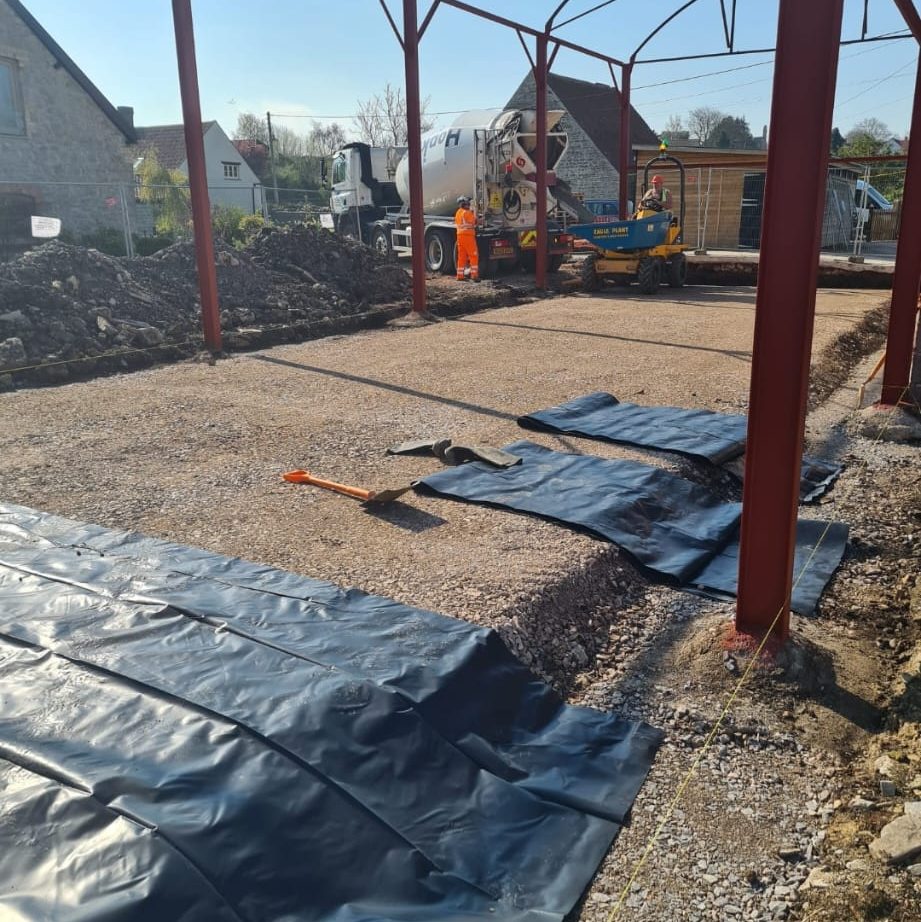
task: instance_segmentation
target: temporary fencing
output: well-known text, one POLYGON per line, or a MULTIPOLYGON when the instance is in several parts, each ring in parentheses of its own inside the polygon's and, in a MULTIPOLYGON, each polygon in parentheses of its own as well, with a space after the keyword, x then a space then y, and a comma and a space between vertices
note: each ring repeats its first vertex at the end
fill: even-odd
MULTIPOLYGON (((144 184, 136 182, 17 181, 2 179, 0 183, 0 260, 9 259, 50 238, 95 248, 112 255, 146 255, 176 239, 191 239, 193 235, 188 184, 144 184)), ((229 182, 221 185, 208 185, 209 198, 218 228, 222 218, 236 222, 248 215, 268 216, 267 194, 261 185, 233 186, 229 182)), ((288 190, 287 207, 294 211, 297 202, 306 203, 312 190, 288 190)))
MULTIPOLYGON (((751 167, 685 165, 683 241, 694 250, 759 250, 766 172, 764 163, 753 163, 751 167)), ((872 196, 864 206, 860 181, 867 181, 875 189, 894 195, 904 176, 904 167, 885 163, 868 166, 833 166, 829 171, 822 234, 822 251, 859 255, 864 243, 895 240, 898 234, 899 208, 894 204, 891 210, 882 210, 872 196)), ((673 210, 680 209, 681 182, 678 169, 665 163, 655 168, 672 196, 673 210)), ((639 201, 643 194, 643 174, 640 170, 636 180, 635 200, 639 201)), ((790 220, 796 220, 799 210, 798 203, 790 201, 790 220)))

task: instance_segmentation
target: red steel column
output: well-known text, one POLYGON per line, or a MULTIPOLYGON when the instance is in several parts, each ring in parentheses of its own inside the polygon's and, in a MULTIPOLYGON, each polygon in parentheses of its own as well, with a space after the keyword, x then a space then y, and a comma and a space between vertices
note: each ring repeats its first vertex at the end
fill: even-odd
POLYGON ((409 173, 410 219, 412 242, 412 263, 413 312, 424 313, 426 309, 425 239, 422 170, 420 98, 419 75, 419 46, 417 0, 403 0, 403 40, 407 118, 407 140, 409 173))
POLYGON ((549 242, 547 208, 547 138, 548 46, 548 33, 541 33, 536 38, 535 78, 536 86, 536 169, 537 173, 536 192, 537 204, 536 227, 537 232, 535 285, 539 289, 546 288, 547 264, 547 251, 549 242))
POLYGON ((632 62, 622 66, 621 93, 620 133, 619 176, 619 199, 620 219, 625 220, 628 216, 627 202, 629 198, 628 179, 632 156, 631 131, 631 92, 632 62))
POLYGON ((743 502, 736 630, 762 635, 776 623, 777 637, 787 638, 804 428, 822 220, 824 212, 831 126, 842 18, 843 0, 781 0, 779 15, 756 308, 743 502))
POLYGON ((191 5, 191 0, 172 0, 172 4, 187 157, 197 266, 202 310, 202 325, 205 344, 211 353, 219 353, 222 347, 211 217, 205 165, 202 124, 191 5))
POLYGON ((921 284, 921 59, 919 59, 901 211, 901 224, 897 245, 881 401, 883 405, 895 405, 903 398, 910 381, 914 344, 919 288, 921 284))
POLYGON ((894 0, 895 4, 901 13, 909 29, 920 44, 921 42, 921 18, 914 4, 914 0, 894 0))

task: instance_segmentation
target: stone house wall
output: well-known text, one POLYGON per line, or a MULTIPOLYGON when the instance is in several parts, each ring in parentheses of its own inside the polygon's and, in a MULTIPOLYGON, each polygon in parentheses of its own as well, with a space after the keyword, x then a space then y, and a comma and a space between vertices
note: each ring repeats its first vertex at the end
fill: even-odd
POLYGON ((24 134, 0 133, 0 196, 32 196, 36 214, 61 218, 63 232, 78 236, 104 227, 123 228, 121 186, 130 212, 134 209, 132 165, 134 146, 11 8, 0 0, 0 61, 12 66, 24 114, 24 134))

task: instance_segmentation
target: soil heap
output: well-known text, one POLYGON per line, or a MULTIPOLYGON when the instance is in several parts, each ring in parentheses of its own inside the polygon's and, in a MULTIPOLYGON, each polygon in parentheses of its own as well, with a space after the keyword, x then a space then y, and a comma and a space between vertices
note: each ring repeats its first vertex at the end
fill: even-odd
MULTIPOLYGON (((193 243, 179 242, 150 257, 116 258, 95 250, 52 241, 0 266, 0 376, 22 366, 65 361, 194 340, 200 332, 200 305, 193 243)), ((217 240, 215 250, 222 327, 225 331, 282 326, 365 313, 380 305, 404 302, 410 297, 410 278, 400 266, 359 243, 316 227, 266 228, 240 252, 217 240)))

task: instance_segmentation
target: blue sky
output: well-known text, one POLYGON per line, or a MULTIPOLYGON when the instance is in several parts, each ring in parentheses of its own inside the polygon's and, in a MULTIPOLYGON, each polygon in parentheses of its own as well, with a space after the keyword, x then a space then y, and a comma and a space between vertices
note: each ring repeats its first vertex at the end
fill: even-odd
MULTIPOLYGON (((239 110, 349 121, 358 100, 379 91, 387 81, 403 85, 401 52, 376 0, 193 0, 203 114, 232 133, 239 110)), ((138 125, 181 121, 170 0, 25 0, 26 5, 115 105, 134 105, 138 125)), ((516 36, 507 30, 442 6, 424 39, 421 52, 421 82, 432 112, 502 106, 521 80, 528 65, 516 36)), ((669 117, 706 104, 747 119, 755 135, 768 120, 772 72, 769 55, 637 67, 634 104, 655 130, 669 117), (746 69, 701 77, 730 68, 746 69)), ((899 41, 843 48, 834 122, 844 133, 861 118, 878 117, 900 136, 908 129, 917 55, 914 41, 899 41)), ((618 0, 608 8, 563 28, 560 35, 623 59, 668 12, 681 5, 681 0, 618 0)), ((652 41, 643 54, 653 57, 722 51, 720 0, 701 0, 652 41)), ((736 48, 772 47, 775 41, 777 0, 738 0, 736 48)), ((540 26, 558 0, 469 0, 478 6, 540 26)), ((554 71, 587 80, 609 81, 606 65, 561 50, 554 71)), ((870 0, 870 33, 882 35, 904 27, 892 0, 870 0)), ((859 38, 863 0, 846 0, 844 38, 859 38)), ((570 16, 596 5, 599 0, 569 0, 570 16)), ((297 129, 309 129, 310 119, 288 117, 278 121, 297 129)), ((387 0, 399 21, 401 0, 387 0)), ((419 0, 420 10, 427 10, 432 0, 419 0)))

